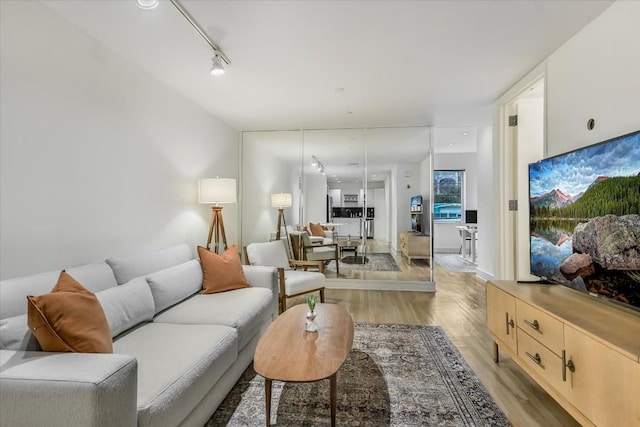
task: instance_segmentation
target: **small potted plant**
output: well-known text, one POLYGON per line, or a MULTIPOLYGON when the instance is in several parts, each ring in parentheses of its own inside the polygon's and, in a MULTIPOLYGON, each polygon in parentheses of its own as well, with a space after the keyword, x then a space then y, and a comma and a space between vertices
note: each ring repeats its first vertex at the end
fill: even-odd
POLYGON ((309 332, 317 332, 318 330, 317 324, 315 322, 316 315, 315 310, 316 303, 317 299, 316 295, 309 295, 307 298, 307 303, 309 310, 307 313, 306 318, 307 320, 305 326, 305 330, 309 332))

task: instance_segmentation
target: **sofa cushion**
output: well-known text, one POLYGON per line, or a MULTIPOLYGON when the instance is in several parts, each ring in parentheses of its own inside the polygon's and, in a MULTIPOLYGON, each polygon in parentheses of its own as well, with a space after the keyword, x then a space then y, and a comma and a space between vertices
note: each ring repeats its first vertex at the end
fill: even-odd
POLYGON ((152 319, 155 313, 155 306, 153 296, 145 279, 141 278, 136 278, 123 285, 108 289, 97 293, 96 296, 104 311, 111 331, 111 336, 114 337, 131 328, 138 324, 152 319))
POLYGON ((95 295, 86 289, 76 280, 62 270, 57 283, 50 293, 37 296, 28 296, 28 309, 27 318, 29 327, 44 351, 64 352, 107 353, 112 353, 112 341, 109 326, 102 308, 95 295))
POLYGON ((237 358, 238 348, 236 331, 232 328, 215 325, 198 325, 155 323, 148 323, 122 336, 114 341, 114 352, 134 356, 138 363, 138 426, 178 426, 205 396, 237 358))
POLYGON ((325 286, 326 280, 324 274, 317 272, 294 270, 289 271, 285 271, 285 291, 286 295, 294 295, 312 290, 321 288, 325 286))
POLYGON ((132 356, 118 354, 28 352, 0 350, 0 426, 5 427, 20 427, 43 426, 49 427, 124 426, 135 426, 137 421, 136 392, 137 362, 132 356))
POLYGON ((22 351, 40 351, 42 350, 34 335, 30 332, 27 322, 27 315, 26 314, 4 319, 0 319, 0 349, 22 351))
POLYGON ((120 257, 111 257, 106 260, 107 263, 112 269, 118 284, 123 284, 134 278, 144 276, 185 262, 193 258, 190 248, 185 243, 171 247, 156 251, 151 251, 136 255, 120 257))
POLYGON ((155 305, 155 313, 158 313, 171 306, 185 299, 201 290, 203 285, 202 270, 199 260, 191 260, 181 264, 146 276, 146 280, 149 285, 155 305))
POLYGON ((202 283, 203 289, 202 293, 205 294, 224 292, 236 289, 245 288, 250 286, 244 274, 237 247, 236 245, 231 245, 221 256, 200 246, 197 247, 203 274, 203 279, 202 283))
MULTIPOLYGON (((49 272, 35 275, 12 279, 4 280, 0 282, 0 318, 3 319, 20 315, 27 313, 26 295, 38 295, 50 292, 57 282, 61 270, 49 272)), ((98 262, 67 269, 67 273, 79 282, 87 289, 94 293, 117 285, 113 272, 109 266, 103 262, 98 262)))
POLYGON ((185 324, 213 324, 229 326, 237 330, 240 350, 245 346, 258 331, 263 323, 265 317, 272 315, 272 309, 273 295, 271 290, 264 288, 250 287, 222 293, 212 294, 198 294, 169 309, 155 317, 154 322, 185 324))

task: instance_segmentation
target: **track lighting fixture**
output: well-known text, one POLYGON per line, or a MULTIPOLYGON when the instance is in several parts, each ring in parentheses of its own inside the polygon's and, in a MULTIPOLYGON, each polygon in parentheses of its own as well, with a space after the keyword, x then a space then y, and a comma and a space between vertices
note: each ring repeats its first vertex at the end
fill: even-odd
POLYGON ((324 175, 325 174, 325 170, 324 166, 316 157, 312 155, 312 161, 311 165, 320 173, 324 175))
MULTIPOLYGON (((229 59, 220 48, 204 31, 194 19, 186 10, 178 0, 169 0, 173 5, 209 45, 214 50, 214 56, 212 59, 213 65, 210 72, 212 76, 222 76, 225 72, 225 64, 230 66, 231 62, 229 59)), ((137 5, 142 9, 153 9, 157 7, 159 3, 159 0, 136 0, 137 5)))
MULTIPOLYGON (((212 59, 213 64, 209 74, 216 76, 222 76, 225 72, 224 64, 229 65, 232 63, 220 48, 204 31, 178 0, 169 0, 173 5, 209 45, 214 50, 214 56, 212 59)), ((136 0, 138 6, 142 9, 152 9, 158 6, 160 0, 136 0)))
POLYGON ((220 76, 224 74, 226 70, 225 70, 222 62, 220 56, 216 53, 215 53, 213 59, 212 57, 212 62, 213 64, 211 69, 210 74, 214 76, 220 76))

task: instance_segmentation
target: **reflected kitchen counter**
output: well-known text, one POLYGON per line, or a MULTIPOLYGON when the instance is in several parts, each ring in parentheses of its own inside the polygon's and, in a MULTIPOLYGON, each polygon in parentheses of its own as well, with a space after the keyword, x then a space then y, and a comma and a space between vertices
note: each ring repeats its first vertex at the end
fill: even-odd
POLYGON ((361 234, 362 226, 364 218, 340 218, 340 223, 341 225, 338 232, 340 238, 349 236, 361 238, 361 234))

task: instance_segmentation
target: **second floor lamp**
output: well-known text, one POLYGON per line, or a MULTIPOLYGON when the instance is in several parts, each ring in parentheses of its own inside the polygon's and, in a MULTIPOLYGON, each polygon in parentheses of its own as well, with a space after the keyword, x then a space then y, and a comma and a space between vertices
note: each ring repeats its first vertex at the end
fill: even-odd
POLYGON ((227 243, 222 214, 222 208, 221 204, 237 202, 236 179, 217 178, 207 178, 199 180, 199 203, 204 204, 212 204, 211 220, 206 247, 209 251, 211 245, 212 237, 215 233, 214 248, 214 252, 218 253, 220 238, 222 238, 223 250, 227 250, 227 243))
POLYGON ((276 240, 279 240, 281 236, 281 227, 284 226, 285 228, 285 233, 288 234, 286 227, 286 223, 284 215, 284 208, 291 207, 292 205, 292 193, 275 193, 271 195, 271 199, 272 207, 278 208, 278 216, 276 236, 276 240))
MULTIPOLYGON (((284 213, 284 208, 291 207, 292 205, 292 193, 275 193, 271 195, 271 199, 272 207, 278 208, 278 216, 276 236, 276 240, 280 240, 281 236, 281 230, 283 226, 285 230, 286 242, 287 251, 290 252, 291 251, 288 231, 286 227, 286 223, 284 213)), ((291 256, 292 252, 287 255, 291 256)))

